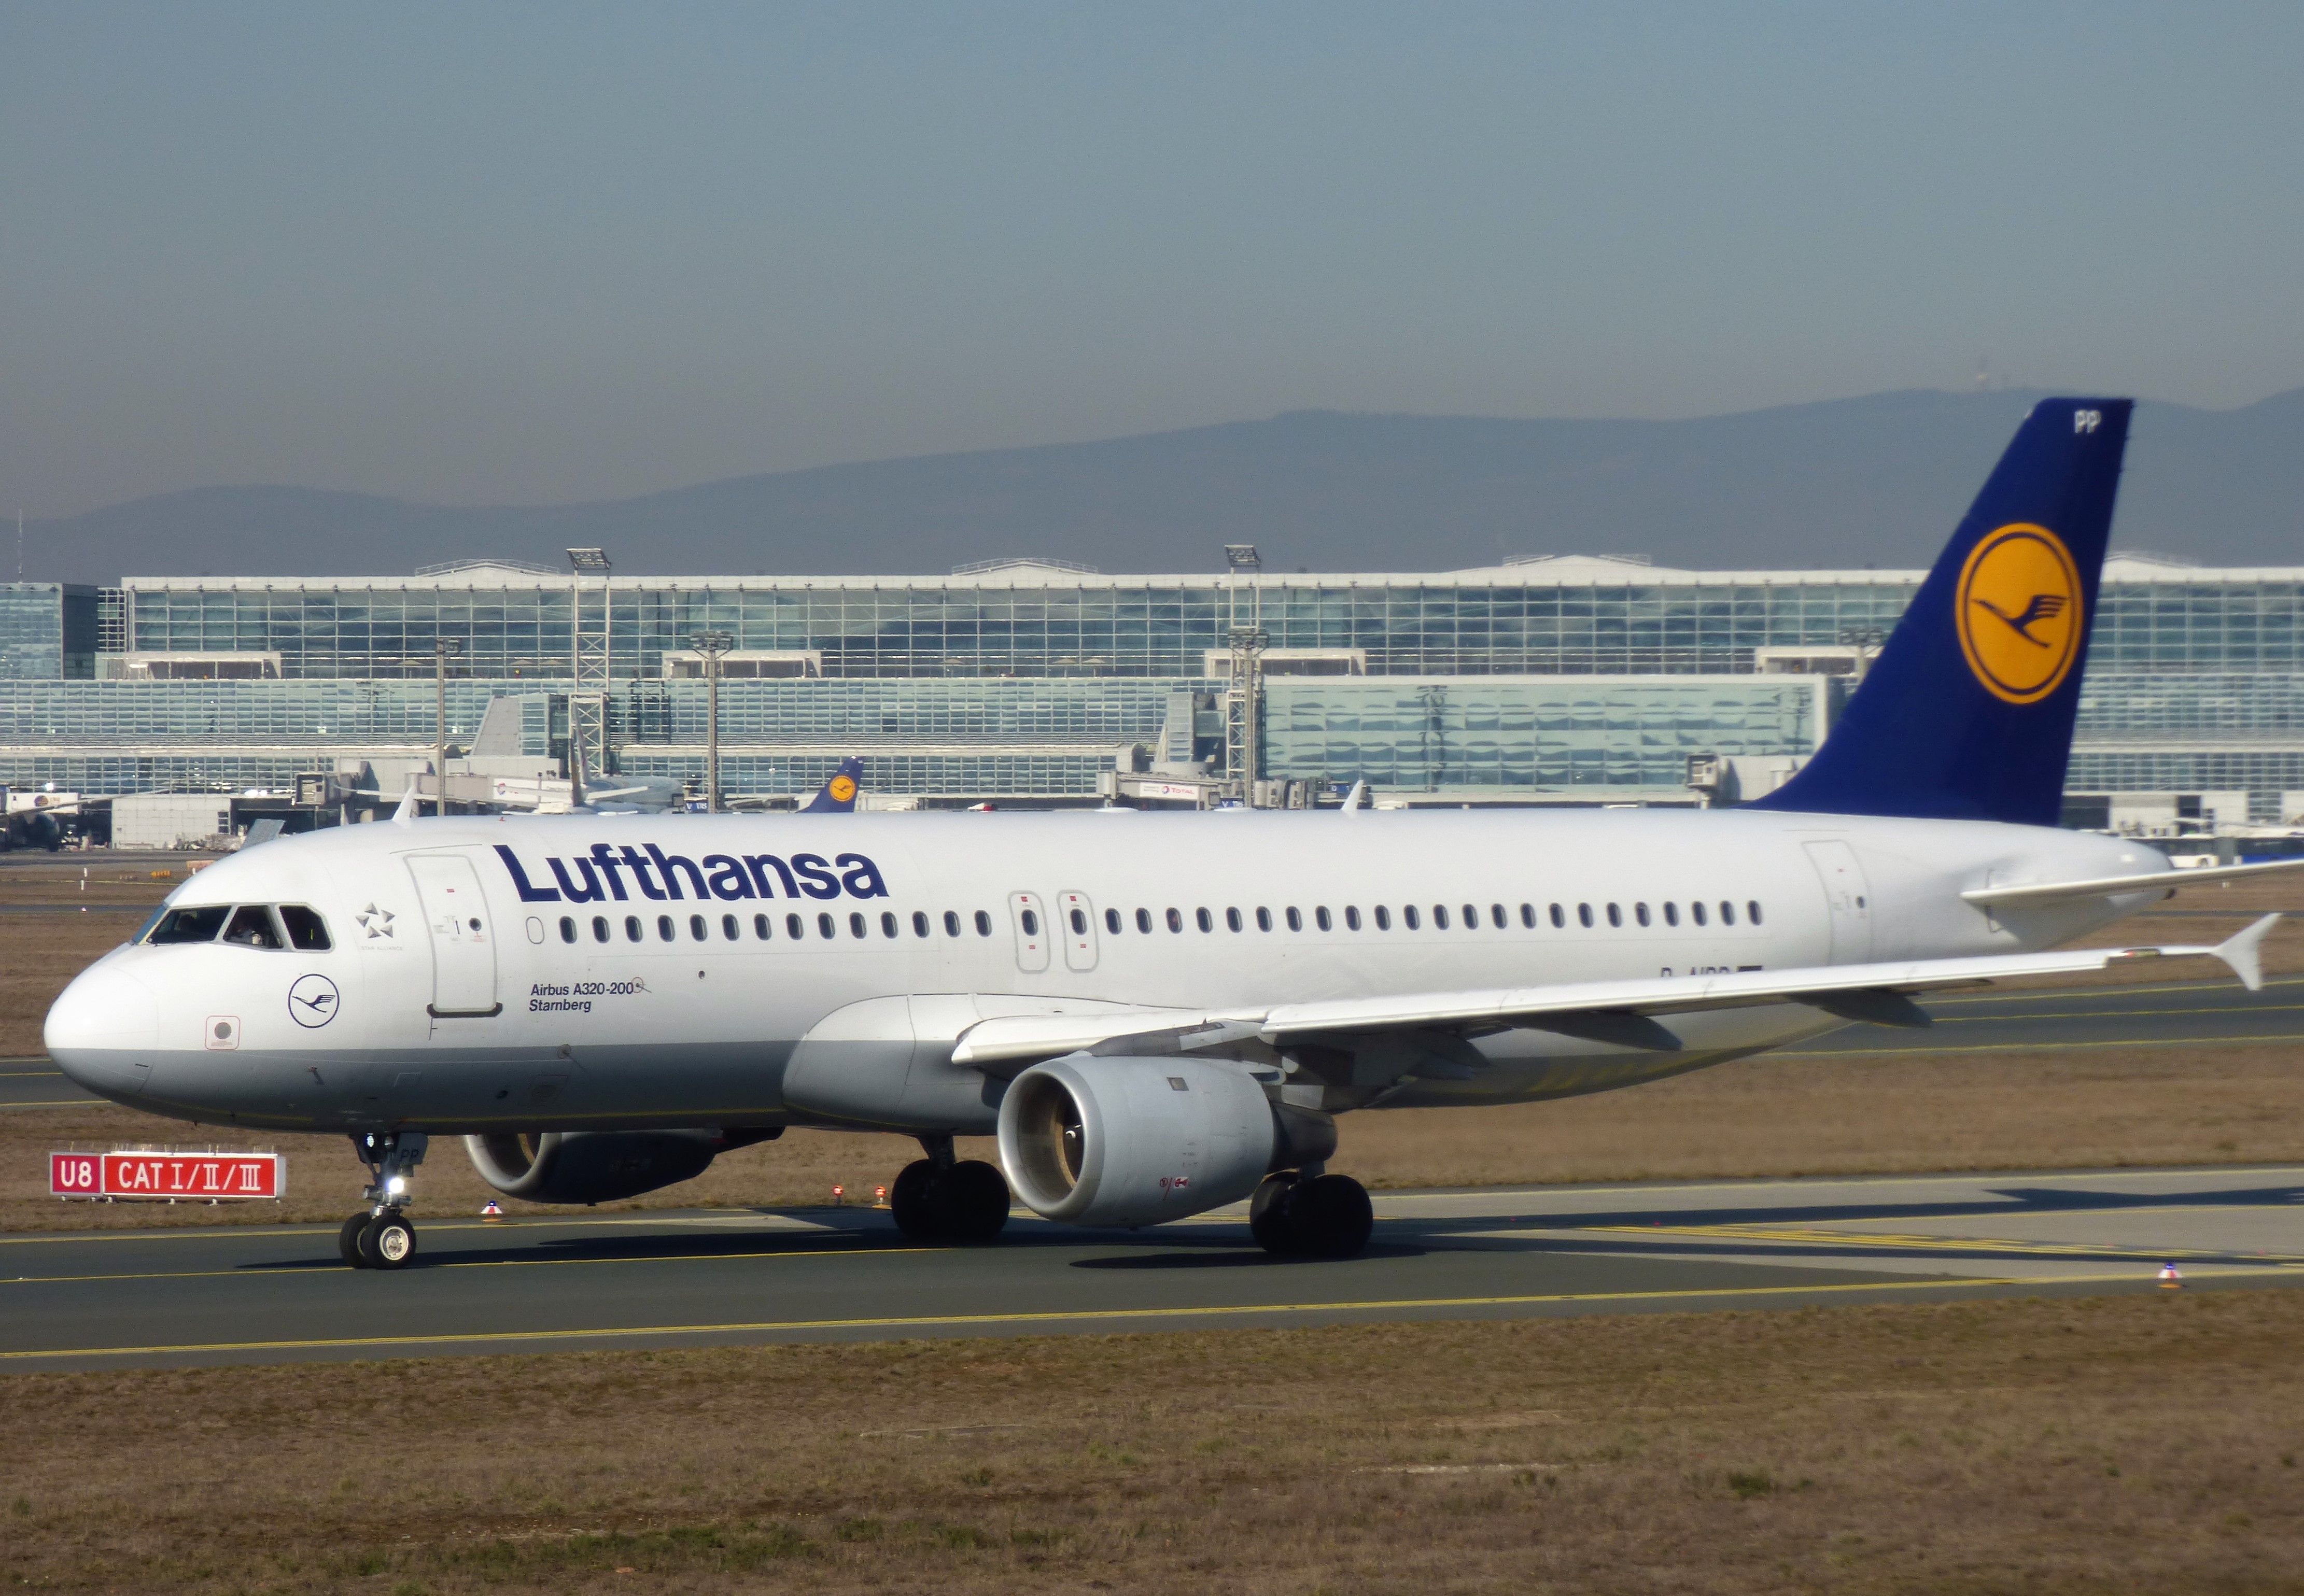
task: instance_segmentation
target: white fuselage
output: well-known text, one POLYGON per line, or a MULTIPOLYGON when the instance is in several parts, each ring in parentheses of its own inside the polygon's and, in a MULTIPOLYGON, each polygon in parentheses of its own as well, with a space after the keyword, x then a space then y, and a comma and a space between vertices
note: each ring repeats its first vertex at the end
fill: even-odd
MULTIPOLYGON (((2003 824, 1767 814, 1759 811, 1592 811, 481 817, 354 826, 278 840, 219 862, 179 890, 171 905, 307 905, 326 920, 326 951, 209 943, 122 946, 81 975, 48 1016, 47 1046, 72 1077, 118 1101, 183 1119, 283 1128, 451 1132, 625 1127, 867 1124, 919 1132, 990 1130, 1003 1083, 952 1064, 951 1041, 982 1017, 1118 1005, 1203 1009, 1387 994, 2042 950, 2116 918, 2159 893, 1991 915, 1958 897, 1981 886, 2164 871, 2153 849, 2118 840, 2003 824)), ((1666 1053, 1523 1028, 1429 1045, 1420 1065, 1403 1070, 1395 1037, 1319 1089, 1321 1108, 1516 1101, 1624 1086, 1778 1045, 1842 1024, 1812 1008, 1781 1004, 1671 1017, 1682 1050, 1666 1053)))

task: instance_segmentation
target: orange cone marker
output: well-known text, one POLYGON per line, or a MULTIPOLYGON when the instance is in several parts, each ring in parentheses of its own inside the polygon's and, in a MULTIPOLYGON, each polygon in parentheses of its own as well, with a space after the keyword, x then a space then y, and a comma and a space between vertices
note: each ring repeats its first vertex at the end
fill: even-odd
POLYGON ((2176 1290, 2182 1288, 2182 1279, 2173 1262, 2166 1262, 2158 1276, 2158 1286, 2164 1289, 2176 1290))
POLYGON ((487 1202, 480 1212, 480 1216, 485 1222, 494 1222, 503 1219, 503 1212, 496 1202, 492 1199, 487 1202))

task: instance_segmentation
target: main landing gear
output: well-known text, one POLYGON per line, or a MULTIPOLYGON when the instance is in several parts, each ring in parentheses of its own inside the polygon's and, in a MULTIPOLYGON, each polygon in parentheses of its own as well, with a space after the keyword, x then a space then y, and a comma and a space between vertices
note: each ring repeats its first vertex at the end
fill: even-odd
POLYGON ((355 1151, 370 1171, 370 1183, 362 1195, 370 1206, 348 1217, 339 1232, 339 1247, 344 1262, 355 1269, 397 1270, 408 1264, 418 1248, 415 1228, 404 1213, 412 1170, 425 1159, 428 1138, 421 1133, 357 1133, 351 1137, 355 1151))
POLYGON ((1323 1172, 1318 1165, 1298 1170, 1283 1170, 1267 1176, 1251 1198, 1250 1230, 1257 1243, 1274 1256, 1338 1260, 1355 1255, 1365 1247, 1372 1233, 1373 1208, 1364 1186, 1348 1176, 1323 1172))
POLYGON ((995 1237, 1010 1218, 1011 1193, 999 1168, 980 1161, 956 1161, 950 1136, 920 1137, 927 1157, 905 1166, 890 1189, 890 1207, 896 1225, 910 1239, 928 1244, 981 1244, 995 1237))

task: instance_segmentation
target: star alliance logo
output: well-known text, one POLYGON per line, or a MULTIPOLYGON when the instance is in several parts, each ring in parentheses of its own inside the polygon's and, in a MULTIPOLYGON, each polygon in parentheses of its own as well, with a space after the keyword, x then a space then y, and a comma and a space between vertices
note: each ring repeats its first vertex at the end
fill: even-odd
POLYGON ((396 916, 390 911, 382 909, 372 902, 355 916, 356 923, 361 926, 369 939, 392 938, 394 934, 393 925, 396 916))

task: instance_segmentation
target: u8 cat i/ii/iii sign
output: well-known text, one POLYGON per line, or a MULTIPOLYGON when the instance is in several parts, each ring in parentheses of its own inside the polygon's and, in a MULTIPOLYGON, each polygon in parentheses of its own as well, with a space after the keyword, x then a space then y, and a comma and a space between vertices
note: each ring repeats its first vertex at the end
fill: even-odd
POLYGON ((275 1153, 193 1153, 148 1149, 103 1153, 62 1152, 51 1153, 51 1192, 58 1197, 204 1202, 276 1200, 284 1193, 285 1155, 275 1153))

